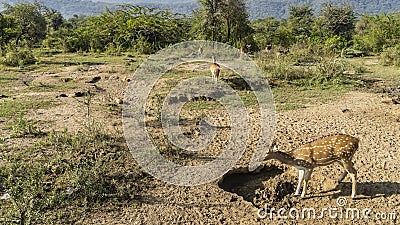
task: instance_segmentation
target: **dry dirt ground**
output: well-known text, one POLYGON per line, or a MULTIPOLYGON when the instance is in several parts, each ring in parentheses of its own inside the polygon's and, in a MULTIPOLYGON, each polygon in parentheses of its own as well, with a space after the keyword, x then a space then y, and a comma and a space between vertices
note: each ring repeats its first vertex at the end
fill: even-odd
MULTIPOLYGON (((263 167, 252 173, 245 172, 251 153, 253 143, 250 143, 243 158, 237 166, 222 178, 212 183, 191 187, 181 187, 165 183, 149 176, 142 180, 141 192, 137 193, 135 202, 117 207, 107 205, 102 209, 92 211, 78 222, 85 224, 244 224, 377 224, 400 224, 400 218, 400 142, 400 105, 395 104, 384 94, 379 94, 353 91, 330 103, 313 105, 301 109, 278 112, 275 138, 282 150, 289 150, 307 142, 331 134, 339 133, 343 129, 360 139, 360 146, 353 159, 358 173, 358 194, 355 200, 350 198, 351 185, 349 176, 339 185, 335 180, 343 169, 336 164, 314 170, 305 200, 292 195, 297 184, 297 172, 294 168, 283 165, 273 160, 263 163, 263 167), (316 218, 307 215, 309 208, 315 209, 316 218), (349 209, 358 209, 360 214, 351 215, 349 209), (278 209, 284 210, 280 214, 289 218, 279 218, 278 209)), ((69 78, 77 84, 77 88, 64 91, 34 93, 38 99, 55 99, 58 106, 31 112, 27 115, 30 119, 53 122, 39 125, 43 131, 67 128, 72 131, 82 128, 87 120, 87 106, 85 97, 74 97, 76 93, 90 91, 93 95, 89 111, 93 119, 103 125, 109 132, 122 136, 120 104, 127 82, 127 75, 103 72, 106 65, 101 65, 85 71, 78 71, 73 68, 66 68, 64 72, 57 74, 38 73, 29 75, 29 82, 50 84, 60 82, 69 82, 69 78), (63 93, 68 97, 60 97, 63 93)), ((222 131, 216 136, 222 140, 214 142, 204 155, 215 156, 223 145, 227 131, 222 131)), ((159 128, 148 128, 156 134, 160 132, 159 128)), ((196 163, 202 163, 201 159, 195 158, 196 163)), ((24 89, 23 84, 14 88, 24 89)), ((22 98, 30 92, 16 97, 22 98)), ((183 163, 190 164, 190 158, 183 163)), ((255 118, 258 113, 251 113, 255 118)), ((255 124, 252 129, 259 128, 255 124)))

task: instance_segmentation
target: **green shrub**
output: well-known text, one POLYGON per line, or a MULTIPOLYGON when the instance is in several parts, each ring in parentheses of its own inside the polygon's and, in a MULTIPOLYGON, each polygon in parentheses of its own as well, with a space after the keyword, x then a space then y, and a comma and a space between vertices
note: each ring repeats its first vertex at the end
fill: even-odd
POLYGON ((32 165, 28 163, 15 161, 7 164, 9 165, 0 167, 0 182, 5 188, 10 198, 7 202, 3 200, 2 205, 2 209, 0 216, 7 224, 44 224, 46 219, 42 211, 52 204, 50 196, 46 193, 45 180, 44 173, 45 175, 45 168, 39 163, 32 165))
POLYGON ((135 52, 139 54, 150 54, 154 52, 154 45, 153 45, 146 40, 146 38, 142 37, 140 37, 132 43, 133 47, 132 49, 134 53, 135 52))
POLYGON ((386 48, 381 54, 380 60, 383 65, 390 66, 400 66, 400 45, 397 45, 393 47, 386 48))
POLYGON ((354 65, 338 58, 332 50, 323 46, 314 46, 302 44, 298 44, 291 47, 289 53, 278 58, 274 58, 270 56, 261 56, 257 59, 259 62, 261 68, 268 73, 273 82, 293 84, 299 86, 311 86, 334 85, 347 83, 355 77, 352 76, 363 72, 363 67, 354 65))
POLYGON ((69 224, 74 223, 80 211, 88 211, 109 201, 115 203, 123 201, 132 201, 139 186, 138 181, 144 176, 133 160, 129 151, 120 145, 120 139, 104 133, 100 125, 92 123, 86 129, 75 133, 69 133, 65 130, 57 132, 53 131, 31 147, 14 147, 3 152, 7 153, 1 157, 0 170, 0 196, 4 193, 8 194, 9 198, 1 201, 0 217, 5 224, 69 224))
POLYGON ((16 138, 26 136, 28 135, 33 136, 38 136, 42 134, 42 132, 36 127, 38 126, 33 125, 32 122, 25 119, 24 119, 22 114, 21 114, 18 120, 13 122, 12 127, 13 132, 11 136, 11 137, 16 138))
POLYGON ((21 66, 28 65, 36 63, 36 59, 33 53, 30 49, 26 48, 15 48, 8 50, 8 51, 5 56, 1 63, 7 66, 21 66))

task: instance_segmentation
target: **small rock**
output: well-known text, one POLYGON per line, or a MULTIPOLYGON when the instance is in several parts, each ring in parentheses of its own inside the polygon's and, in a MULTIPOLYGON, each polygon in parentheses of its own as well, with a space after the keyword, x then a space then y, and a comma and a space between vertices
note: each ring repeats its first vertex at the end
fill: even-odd
POLYGON ((123 100, 119 98, 115 98, 116 105, 117 104, 123 104, 123 100))
POLYGON ((119 78, 119 76, 115 75, 113 75, 109 77, 109 80, 118 80, 119 78))
POLYGON ((123 80, 127 82, 130 82, 131 80, 129 77, 125 76, 123 80))
POLYGON ((179 102, 187 102, 189 99, 184 95, 180 95, 178 98, 179 102))
POLYGON ((74 188, 71 187, 67 188, 65 192, 66 192, 66 194, 70 195, 77 191, 78 189, 79 188, 74 188))
POLYGON ((169 98, 169 104, 175 104, 179 102, 178 97, 174 96, 173 96, 169 98))
POLYGON ((66 83, 71 81, 74 79, 70 78, 62 78, 61 80, 66 83))
POLYGON ((56 97, 68 97, 67 94, 63 94, 65 93, 61 94, 58 96, 56 97))
POLYGON ((344 71, 343 74, 346 75, 355 75, 356 73, 356 71, 354 70, 347 70, 349 71, 344 71))
POLYGON ((8 193, 4 193, 0 198, 0 200, 6 200, 11 198, 11 197, 8 193))
POLYGON ((83 92, 75 92, 74 95, 74 97, 81 97, 85 95, 85 93, 83 92))
POLYGON ((344 109, 343 108, 342 113, 347 113, 351 111, 348 109, 344 109))
POLYGON ((97 77, 94 77, 89 81, 86 83, 95 83, 99 81, 100 79, 101 81, 101 77, 99 76, 95 76, 97 77))

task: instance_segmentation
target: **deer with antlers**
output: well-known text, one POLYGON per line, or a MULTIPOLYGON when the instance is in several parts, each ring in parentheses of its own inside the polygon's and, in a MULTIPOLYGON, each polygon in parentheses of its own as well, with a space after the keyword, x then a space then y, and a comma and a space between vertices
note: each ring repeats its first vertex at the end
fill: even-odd
POLYGON ((325 166, 337 162, 343 166, 345 170, 338 179, 339 183, 345 178, 347 174, 350 174, 352 182, 352 189, 351 198, 356 197, 356 171, 351 160, 355 152, 358 148, 359 143, 359 139, 346 134, 343 130, 343 134, 334 135, 319 139, 301 146, 298 148, 288 152, 282 152, 277 145, 274 145, 273 150, 268 152, 265 158, 266 160, 275 159, 280 161, 285 164, 293 166, 299 171, 298 185, 296 190, 295 195, 300 195, 300 190, 303 183, 303 189, 301 194, 301 198, 305 197, 308 182, 311 176, 313 169, 320 166, 325 166))

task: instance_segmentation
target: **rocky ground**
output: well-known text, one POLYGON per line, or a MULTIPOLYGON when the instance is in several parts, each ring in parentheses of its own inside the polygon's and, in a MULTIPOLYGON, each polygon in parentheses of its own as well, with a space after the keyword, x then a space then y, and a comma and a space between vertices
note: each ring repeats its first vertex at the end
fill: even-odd
MULTIPOLYGON (((193 187, 182 187, 165 183, 149 176, 142 180, 140 191, 135 196, 136 201, 119 206, 107 205, 86 215, 79 221, 83 224, 266 224, 310 224, 398 224, 400 220, 400 172, 399 168, 400 148, 400 107, 390 95, 371 93, 364 91, 351 91, 335 101, 325 104, 316 104, 300 109, 278 112, 275 139, 283 150, 290 150, 312 140, 332 134, 340 133, 343 128, 350 134, 360 139, 360 146, 353 159, 354 165, 358 172, 358 196, 354 199, 350 199, 351 185, 349 176, 340 184, 335 181, 343 169, 337 164, 314 169, 305 200, 292 195, 297 184, 297 172, 294 168, 283 165, 273 160, 266 162, 256 172, 247 172, 247 165, 250 158, 258 129, 256 109, 251 109, 253 131, 245 154, 233 170, 215 182, 193 187), (361 215, 346 215, 347 210, 357 208, 361 215), (316 218, 307 214, 309 208, 314 208, 316 218), (280 208, 281 216, 277 213, 280 208)), ((88 115, 116 135, 123 135, 120 110, 124 92, 129 76, 116 73, 103 72, 105 64, 82 71, 70 68, 59 74, 34 74, 25 80, 29 85, 41 82, 48 84, 75 82, 76 88, 65 91, 34 93, 38 99, 57 99, 57 106, 28 113, 28 118, 53 122, 41 125, 42 130, 62 129, 66 127, 71 131, 82 128, 87 120, 88 115), (88 91, 92 94, 90 101, 81 94, 88 91)), ((198 154, 212 158, 219 154, 229 136, 229 130, 221 129, 210 147, 198 154)), ((206 157, 195 156, 183 157, 184 164, 200 164, 206 157)), ((160 127, 156 126, 148 129, 154 136, 161 135, 160 127)), ((196 128, 191 124, 184 128, 190 131, 196 128)), ((221 124, 226 123, 229 119, 218 118, 221 124)), ((32 93, 23 93, 16 97, 21 98, 32 93)), ((22 83, 16 89, 24 89, 26 85, 22 83)), ((187 114, 195 118, 199 115, 187 114)))

